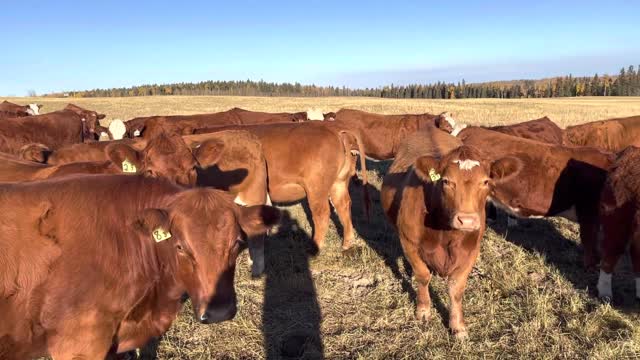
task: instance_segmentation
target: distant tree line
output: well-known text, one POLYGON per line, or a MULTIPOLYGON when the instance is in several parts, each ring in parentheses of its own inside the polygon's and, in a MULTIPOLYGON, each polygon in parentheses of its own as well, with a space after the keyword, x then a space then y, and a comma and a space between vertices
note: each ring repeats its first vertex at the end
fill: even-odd
POLYGON ((399 86, 393 85, 376 88, 353 89, 342 87, 307 85, 258 81, 205 81, 197 83, 155 84, 137 86, 126 88, 99 89, 50 94, 46 96, 89 97, 115 97, 169 95, 220 95, 243 96, 294 96, 307 97, 330 96, 361 96, 391 98, 456 99, 465 98, 541 98, 583 96, 640 96, 640 67, 629 66, 621 69, 618 75, 614 76, 596 74, 592 77, 573 77, 572 75, 540 80, 519 80, 468 84, 463 80, 457 83, 438 82, 433 84, 418 84, 399 86))

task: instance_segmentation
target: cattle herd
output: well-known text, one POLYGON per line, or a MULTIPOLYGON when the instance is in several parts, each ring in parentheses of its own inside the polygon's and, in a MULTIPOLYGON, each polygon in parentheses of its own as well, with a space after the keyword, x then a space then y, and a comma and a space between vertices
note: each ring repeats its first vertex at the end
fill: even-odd
POLYGON ((4 101, 0 106, 0 325, 0 359, 22 359, 49 355, 56 359, 82 357, 96 359, 134 350, 166 332, 182 307, 185 293, 191 300, 197 321, 207 324, 232 319, 237 312, 234 279, 236 260, 242 249, 249 248, 252 277, 263 273, 265 236, 279 221, 281 211, 271 205, 308 199, 315 247, 322 249, 333 205, 343 228, 342 250, 351 248, 354 240, 349 185, 360 162, 365 215, 369 217, 366 160, 394 160, 382 183, 381 204, 395 231, 418 284, 416 318, 428 320, 432 307, 428 286, 433 273, 447 278, 450 300, 449 327, 456 339, 468 336, 461 306, 467 279, 478 257, 485 227, 488 202, 516 217, 562 216, 579 223, 585 270, 601 268, 597 288, 600 298, 612 298, 612 271, 629 244, 636 278, 636 296, 640 299, 640 151, 640 116, 605 120, 561 129, 547 117, 506 126, 490 127, 467 126, 456 122, 451 114, 382 115, 345 109, 323 115, 322 121, 310 121, 306 113, 262 113, 235 108, 223 112, 197 115, 140 117, 124 122, 115 119, 107 129, 98 124, 105 115, 70 104, 61 110, 40 115, 40 105, 21 106, 4 101))

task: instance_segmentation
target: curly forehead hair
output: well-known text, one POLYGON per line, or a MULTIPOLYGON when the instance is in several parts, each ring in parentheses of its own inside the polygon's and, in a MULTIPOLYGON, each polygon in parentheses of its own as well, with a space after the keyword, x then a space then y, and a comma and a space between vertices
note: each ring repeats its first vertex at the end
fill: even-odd
POLYGON ((463 145, 453 150, 443 157, 443 160, 450 162, 456 160, 473 160, 480 161, 483 159, 483 155, 481 151, 476 148, 471 146, 463 145))

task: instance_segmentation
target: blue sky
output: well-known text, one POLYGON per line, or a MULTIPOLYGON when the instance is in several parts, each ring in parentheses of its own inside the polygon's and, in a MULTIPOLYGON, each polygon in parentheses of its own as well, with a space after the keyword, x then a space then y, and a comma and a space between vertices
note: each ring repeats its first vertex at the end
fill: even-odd
POLYGON ((4 0, 0 13, 0 32, 4 49, 0 54, 0 95, 24 95, 31 88, 39 93, 64 90, 74 90, 186 81, 263 79, 267 81, 344 85, 358 87, 405 83, 465 80, 469 82, 543 77, 568 74, 618 73, 619 67, 640 64, 640 20, 637 3, 611 0, 607 1, 410 1, 215 1, 50 1, 4 0))

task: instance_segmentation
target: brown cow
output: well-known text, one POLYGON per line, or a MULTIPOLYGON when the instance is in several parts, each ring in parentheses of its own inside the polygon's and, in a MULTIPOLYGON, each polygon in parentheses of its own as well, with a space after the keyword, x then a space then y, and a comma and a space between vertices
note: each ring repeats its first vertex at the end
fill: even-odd
POLYGON ((112 143, 103 148, 105 161, 85 162, 75 162, 57 165, 47 165, 13 158, 9 155, 0 155, 0 181, 11 182, 36 180, 75 174, 119 174, 124 172, 144 175, 154 177, 162 177, 183 185, 195 185, 197 178, 196 168, 198 164, 193 155, 180 136, 162 134, 147 143, 143 150, 137 150, 127 144, 119 143, 112 143))
POLYGON ((127 135, 132 138, 136 136, 154 136, 158 132, 146 133, 150 122, 160 124, 161 127, 169 128, 173 131, 182 135, 190 134, 196 129, 218 126, 233 125, 243 125, 296 122, 302 122, 307 120, 306 112, 292 113, 270 113, 250 111, 238 108, 233 108, 226 111, 215 113, 188 115, 158 116, 140 117, 129 120, 125 124, 127 131, 127 135))
POLYGON ((207 324, 232 319, 237 311, 234 278, 236 259, 245 242, 263 233, 278 221, 279 211, 269 206, 240 207, 233 203, 233 197, 218 190, 200 188, 186 190, 165 180, 137 176, 93 175, 17 184, 0 185, 0 246, 3 250, 0 254, 0 359, 24 359, 49 355, 55 359, 87 358, 98 359, 144 346, 150 339, 166 332, 182 307, 182 294, 189 294, 197 321, 207 324))
POLYGON ((70 108, 41 115, 18 118, 6 119, 0 122, 0 152, 18 154, 23 146, 34 143, 40 143, 54 150, 66 145, 95 139, 95 131, 98 120, 105 116, 94 111, 84 110, 70 104, 70 108))
POLYGON ((431 303, 428 287, 433 272, 448 279, 451 304, 449 320, 449 327, 457 338, 466 338, 467 334, 462 311, 462 300, 468 276, 476 261, 480 248, 480 242, 485 229, 485 204, 494 184, 515 174, 518 169, 512 165, 517 159, 507 158, 492 162, 486 161, 481 153, 473 147, 463 146, 455 148, 461 143, 456 138, 438 131, 412 134, 400 147, 395 160, 384 179, 381 191, 381 202, 389 221, 397 230, 404 253, 413 270, 418 286, 416 317, 420 320, 428 320, 431 313, 431 303))
POLYGON ((630 243, 631 258, 635 275, 636 291, 636 298, 640 301, 640 166, 640 149, 635 147, 629 147, 620 154, 608 176, 602 193, 600 208, 601 223, 604 236, 602 243, 602 259, 599 279, 597 287, 600 298, 611 301, 612 296, 612 273, 620 257, 630 243))
MULTIPOLYGON (((185 143, 192 148, 193 153, 199 164, 197 186, 206 186, 228 191, 235 196, 234 202, 242 206, 265 205, 272 205, 267 192, 267 165, 260 139, 249 132, 243 131, 229 130, 205 134, 183 136, 185 143)), ((252 276, 256 277, 262 274, 265 266, 264 257, 264 242, 256 238, 249 248, 252 271, 252 276)))
MULTIPOLYGON (((318 248, 322 248, 328 227, 330 211, 329 199, 332 203, 344 228, 342 249, 346 250, 350 248, 355 237, 351 216, 351 199, 348 192, 349 181, 355 173, 355 161, 350 150, 354 143, 362 151, 362 143, 358 135, 345 130, 335 130, 317 122, 299 124, 286 124, 252 125, 233 127, 225 127, 195 130, 199 134, 232 129, 249 131, 260 139, 266 160, 268 172, 268 190, 271 200, 275 202, 292 202, 307 198, 311 212, 314 228, 313 240, 318 248)), ((365 192, 367 180, 365 160, 360 157, 365 192)), ((365 202, 369 199, 365 194, 365 202)))
POLYGON ((556 124, 547 117, 546 116, 542 118, 509 125, 485 127, 487 129, 518 137, 539 141, 544 143, 560 145, 563 143, 563 130, 556 124))
POLYGON ((9 102, 5 100, 0 105, 0 119, 3 118, 24 117, 28 116, 39 115, 39 112, 43 105, 36 104, 34 103, 26 105, 20 105, 13 103, 9 102))
MULTIPOLYGON (((363 139, 366 156, 374 160, 385 160, 392 159, 407 136, 419 130, 431 127, 437 127, 456 136, 465 127, 456 123, 449 113, 443 113, 439 115, 426 114, 383 115, 348 109, 342 109, 333 115, 334 120, 325 123, 329 126, 347 129, 358 134, 363 139)), ((328 113, 328 121, 333 117, 328 113)))
POLYGON ((624 118, 617 118, 606 120, 596 121, 580 125, 572 126, 567 127, 564 131, 564 145, 588 146, 594 147, 608 151, 615 152, 619 152, 629 146, 640 146, 640 116, 633 116, 624 118))
POLYGON ((600 194, 607 172, 613 161, 613 155, 593 148, 583 147, 564 147, 516 137, 476 127, 470 127, 461 132, 458 137, 467 145, 482 149, 489 160, 493 160, 507 156, 513 156, 521 161, 519 165, 522 169, 517 176, 512 178, 496 187, 491 199, 495 205, 518 217, 562 216, 579 223, 581 240, 583 245, 585 266, 592 269, 597 263, 598 204, 600 194))

